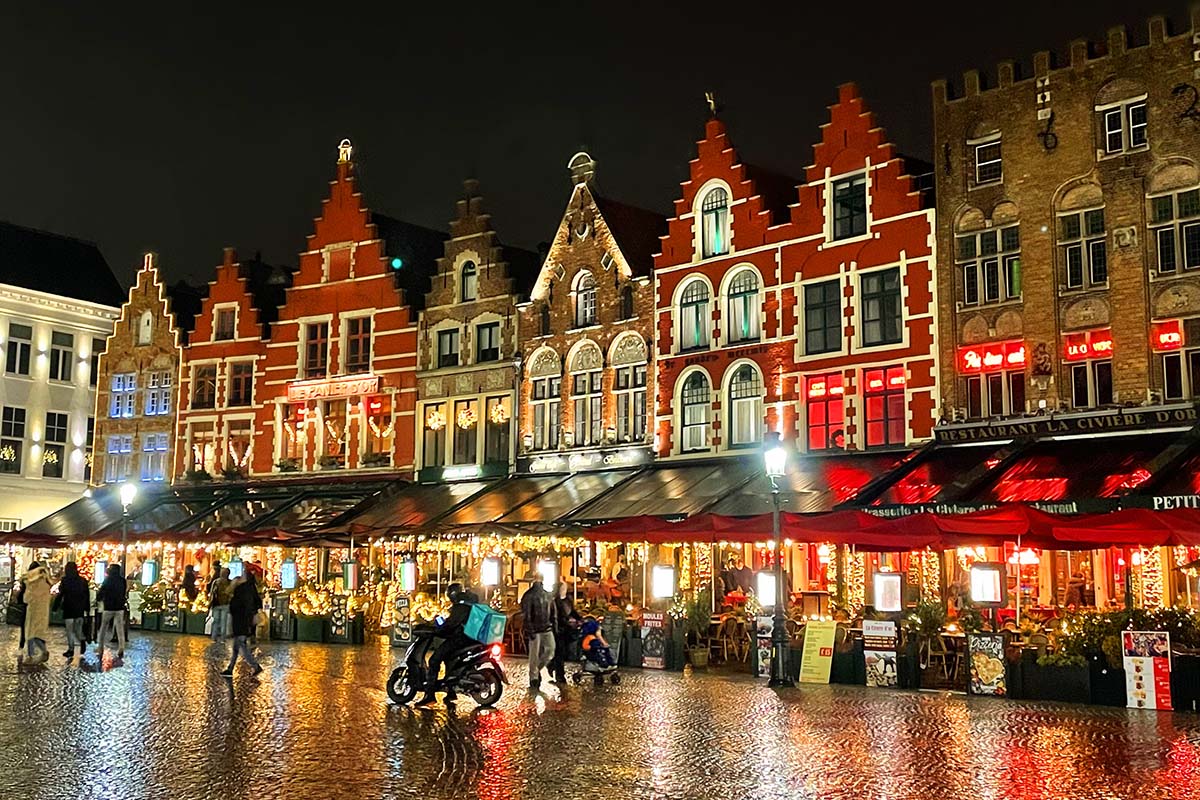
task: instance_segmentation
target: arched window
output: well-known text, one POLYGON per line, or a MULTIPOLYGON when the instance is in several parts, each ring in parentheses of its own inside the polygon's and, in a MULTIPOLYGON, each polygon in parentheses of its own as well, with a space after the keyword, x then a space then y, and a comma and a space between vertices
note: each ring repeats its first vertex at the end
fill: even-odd
POLYGON ((574 417, 573 441, 577 447, 601 444, 601 426, 602 378, 603 360, 599 348, 592 343, 581 348, 571 361, 572 393, 574 417))
POLYGON ((693 372, 685 382, 682 393, 682 452, 694 452, 708 449, 711 407, 711 393, 709 381, 703 372, 693 372))
POLYGON ((461 270, 461 302, 467 302, 477 300, 478 286, 478 277, 476 264, 472 261, 466 261, 461 270))
POLYGON ((576 327, 586 327, 596 323, 596 312, 597 308, 596 287, 594 278, 590 272, 583 272, 576 283, 575 314, 575 321, 576 327))
POLYGON ((760 338, 761 327, 758 297, 759 284, 757 275, 750 270, 744 270, 735 276, 729 287, 728 294, 728 304, 727 335, 730 342, 754 341, 760 338))
POLYGON ((730 418, 729 447, 742 447, 759 445, 762 441, 763 413, 762 401, 763 395, 763 385, 760 373, 751 364, 744 364, 735 371, 729 385, 730 418))
POLYGON ((711 317, 708 307, 709 303, 709 291, 707 286, 702 280, 694 280, 684 288, 680 302, 680 322, 679 327, 680 335, 679 350, 683 351, 708 348, 709 344, 710 321, 711 317))
POLYGON ((620 319, 631 319, 634 315, 634 304, 633 287, 628 284, 621 288, 620 297, 620 319))
POLYGON ((559 446, 561 387, 561 365, 557 353, 548 347, 544 347, 533 354, 528 370, 531 387, 530 401, 533 413, 532 450, 554 449, 559 446))
POLYGON ((138 330, 138 345, 146 345, 152 343, 154 322, 151 310, 145 310, 140 316, 138 330))
POLYGON ((728 216, 729 212, 728 195, 724 188, 717 187, 712 189, 705 195, 701 205, 701 225, 702 257, 708 257, 728 253, 728 216))

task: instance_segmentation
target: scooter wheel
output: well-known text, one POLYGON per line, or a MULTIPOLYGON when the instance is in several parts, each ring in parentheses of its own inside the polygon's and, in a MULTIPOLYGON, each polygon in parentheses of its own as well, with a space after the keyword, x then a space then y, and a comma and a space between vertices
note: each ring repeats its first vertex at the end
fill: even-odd
POLYGON ((388 679, 386 689, 391 700, 398 705, 404 705, 412 701, 417 692, 417 688, 408 679, 408 671, 406 666, 398 666, 393 670, 388 679))
POLYGON ((611 676, 610 680, 613 685, 619 684, 621 680, 620 674, 614 672, 611 676))

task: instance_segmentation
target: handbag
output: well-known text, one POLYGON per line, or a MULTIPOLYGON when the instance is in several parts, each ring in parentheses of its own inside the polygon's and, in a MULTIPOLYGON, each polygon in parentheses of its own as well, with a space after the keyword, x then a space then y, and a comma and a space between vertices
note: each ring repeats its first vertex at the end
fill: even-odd
POLYGON ((204 630, 205 635, 212 635, 213 617, 211 611, 207 614, 204 630))
POLYGON ((24 626, 27 612, 27 604, 23 602, 11 602, 7 605, 6 612, 6 624, 13 626, 24 626))

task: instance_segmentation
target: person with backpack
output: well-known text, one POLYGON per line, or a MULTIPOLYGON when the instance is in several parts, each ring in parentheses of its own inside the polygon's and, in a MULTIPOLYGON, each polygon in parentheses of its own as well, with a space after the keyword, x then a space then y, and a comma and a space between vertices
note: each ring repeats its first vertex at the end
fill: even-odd
POLYGON ((231 678, 239 655, 253 668, 253 675, 257 676, 264 670, 254 657, 248 641, 255 630, 257 613, 264 607, 258 591, 256 582, 251 571, 247 570, 245 574, 233 582, 233 589, 229 609, 232 632, 234 639, 231 660, 226 669, 221 672, 222 676, 231 678))
POLYGON ((77 645, 81 656, 86 653, 86 640, 84 632, 84 622, 90 607, 90 591, 87 581, 79 574, 76 562, 70 561, 65 566, 64 574, 59 584, 59 590, 54 602, 55 607, 62 611, 67 642, 67 650, 62 655, 69 661, 73 660, 77 645))
POLYGON ((211 624, 211 636, 213 641, 223 643, 230 634, 229 625, 230 604, 232 600, 234 587, 230 579, 230 573, 228 568, 222 568, 217 578, 211 582, 209 589, 211 624))

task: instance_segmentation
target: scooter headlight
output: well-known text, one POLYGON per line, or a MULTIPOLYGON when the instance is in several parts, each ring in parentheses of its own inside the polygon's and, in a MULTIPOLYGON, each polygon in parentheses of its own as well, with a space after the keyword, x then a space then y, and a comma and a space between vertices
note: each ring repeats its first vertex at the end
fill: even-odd
POLYGON ((501 657, 502 653, 502 646, 498 643, 494 643, 496 644, 491 645, 490 652, 493 657, 497 658, 501 657))

